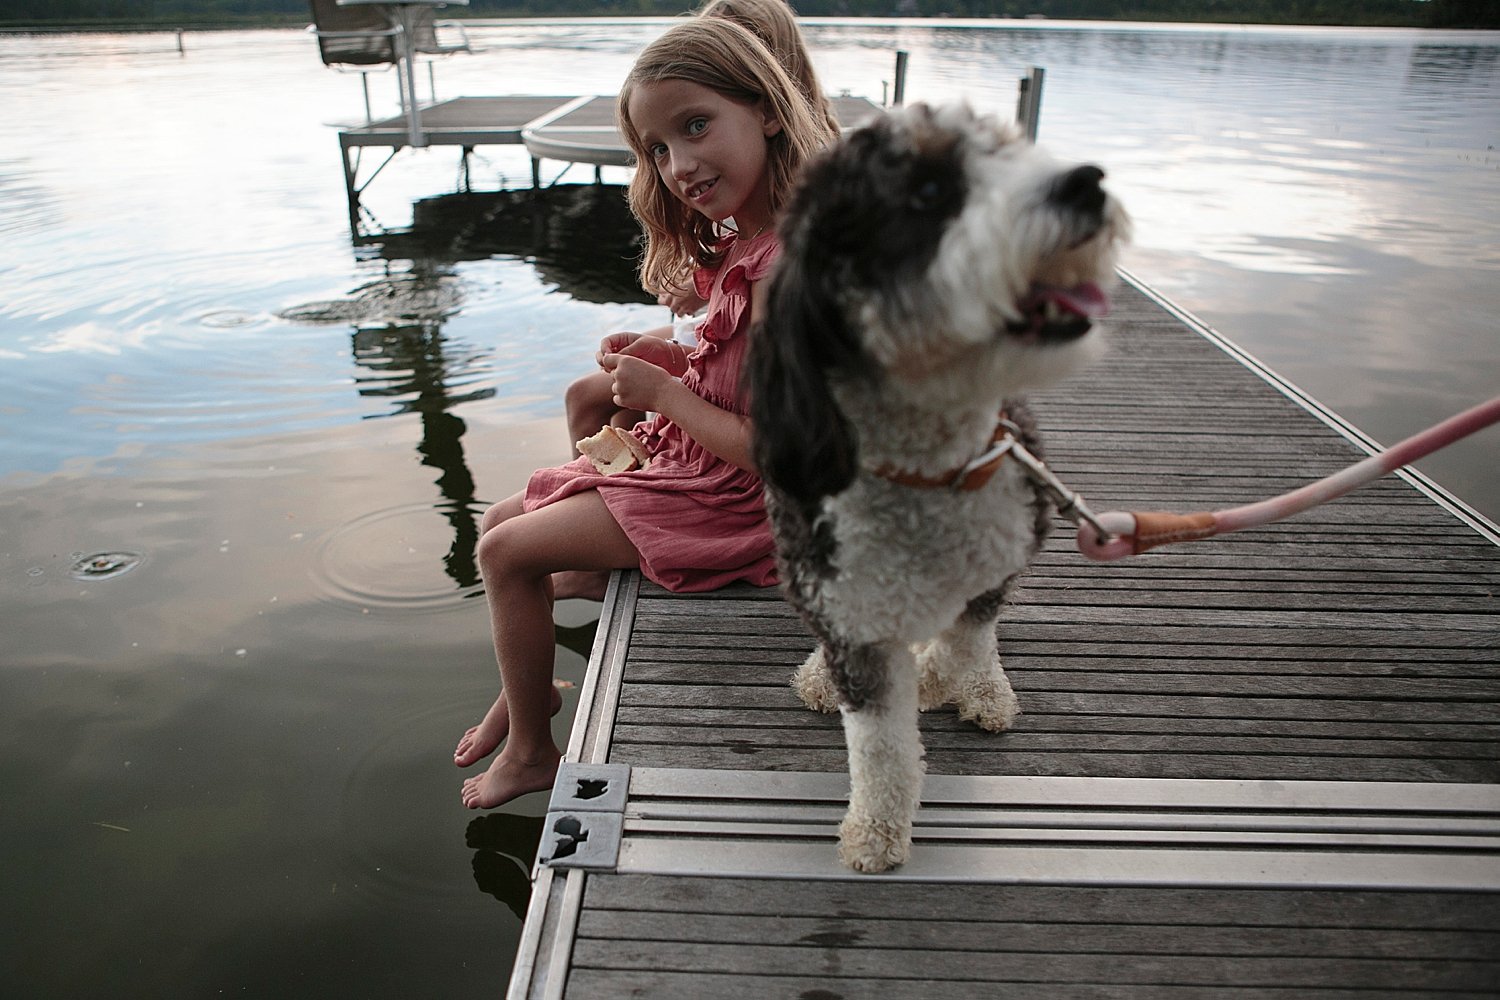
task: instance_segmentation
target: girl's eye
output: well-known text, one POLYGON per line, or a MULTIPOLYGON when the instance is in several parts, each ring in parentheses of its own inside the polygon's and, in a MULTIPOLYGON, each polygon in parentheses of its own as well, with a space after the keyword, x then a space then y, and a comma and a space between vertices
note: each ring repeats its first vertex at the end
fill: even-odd
POLYGON ((653 159, 661 159, 667 152, 666 144, 658 143, 649 146, 648 151, 653 159))
POLYGON ((691 135, 697 135, 704 131, 708 126, 708 122, 706 118, 698 117, 690 120, 687 124, 687 132, 691 135))

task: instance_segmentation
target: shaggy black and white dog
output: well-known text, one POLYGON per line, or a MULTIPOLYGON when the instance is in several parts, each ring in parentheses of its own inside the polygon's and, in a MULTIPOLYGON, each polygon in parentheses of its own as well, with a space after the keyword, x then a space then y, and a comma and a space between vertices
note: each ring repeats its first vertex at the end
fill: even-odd
POLYGON ((1060 164, 1008 126, 962 108, 915 106, 886 114, 853 133, 809 168, 781 223, 784 253, 771 280, 767 313, 754 336, 748 375, 759 468, 764 478, 785 592, 820 642, 793 681, 810 708, 842 711, 851 780, 850 806, 841 828, 840 858, 857 871, 880 871, 907 860, 923 770, 917 711, 948 704, 987 730, 1004 730, 1019 710, 999 661, 995 622, 1008 590, 1039 546, 1051 518, 1051 504, 1005 451, 1007 434, 1037 452, 1033 421, 1016 394, 1061 378, 1088 354, 1092 320, 1107 307, 1103 291, 1129 224, 1094 166, 1060 164))

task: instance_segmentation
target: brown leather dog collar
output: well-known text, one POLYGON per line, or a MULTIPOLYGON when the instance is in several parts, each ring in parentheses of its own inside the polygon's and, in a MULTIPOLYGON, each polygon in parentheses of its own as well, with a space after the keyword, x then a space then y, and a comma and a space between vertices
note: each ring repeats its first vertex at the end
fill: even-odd
POLYGON ((975 491, 986 485, 1017 443, 1018 428, 1001 412, 989 446, 984 451, 963 465, 939 474, 931 475, 895 468, 887 464, 871 470, 872 474, 902 486, 927 489, 948 488, 957 491, 975 491))

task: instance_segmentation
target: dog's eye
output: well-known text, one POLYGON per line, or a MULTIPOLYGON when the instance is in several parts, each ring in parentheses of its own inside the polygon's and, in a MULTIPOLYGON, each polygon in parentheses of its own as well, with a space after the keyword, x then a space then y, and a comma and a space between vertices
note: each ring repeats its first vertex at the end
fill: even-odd
POLYGON ((946 200, 947 192, 947 186, 938 178, 927 178, 917 182, 909 196, 909 206, 914 210, 920 212, 930 212, 942 206, 946 200))
POLYGON ((935 170, 924 177, 913 177, 906 198, 907 207, 922 214, 931 214, 937 211, 948 211, 954 204, 959 188, 952 177, 935 170))

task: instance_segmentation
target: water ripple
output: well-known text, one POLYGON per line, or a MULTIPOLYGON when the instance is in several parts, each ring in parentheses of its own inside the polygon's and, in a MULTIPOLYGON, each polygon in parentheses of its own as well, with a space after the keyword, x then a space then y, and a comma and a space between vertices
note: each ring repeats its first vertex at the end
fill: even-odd
POLYGON ((402 611, 439 611, 456 607, 484 591, 474 560, 479 522, 487 503, 447 501, 435 504, 417 503, 400 505, 367 513, 333 530, 318 543, 312 574, 321 596, 366 610, 373 608, 402 611))

